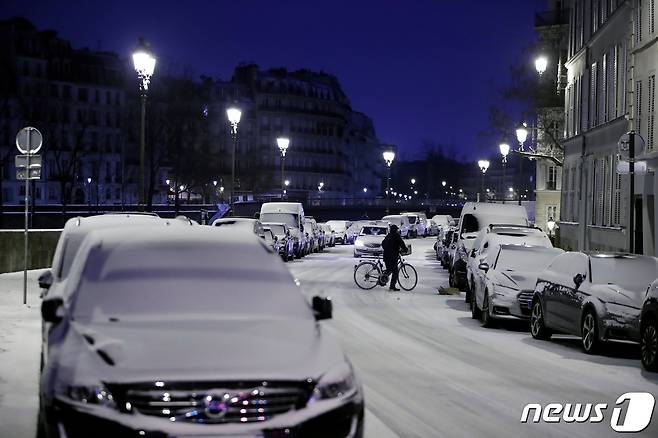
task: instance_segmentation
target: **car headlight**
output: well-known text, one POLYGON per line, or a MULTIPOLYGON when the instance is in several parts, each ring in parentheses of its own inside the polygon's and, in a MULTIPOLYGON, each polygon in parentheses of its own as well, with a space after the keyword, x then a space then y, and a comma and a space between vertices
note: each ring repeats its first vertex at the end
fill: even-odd
POLYGON ((365 247, 365 243, 364 245, 363 241, 358 240, 355 242, 355 246, 358 247, 365 247))
POLYGON ((78 403, 103 406, 114 409, 117 406, 114 398, 110 391, 103 385, 99 384, 100 385, 82 386, 69 386, 66 391, 66 396, 73 401, 78 403))
POLYGON ((348 362, 344 361, 338 365, 335 366, 322 376, 316 385, 310 398, 308 403, 329 399, 337 398, 352 395, 357 389, 357 384, 352 367, 348 362))

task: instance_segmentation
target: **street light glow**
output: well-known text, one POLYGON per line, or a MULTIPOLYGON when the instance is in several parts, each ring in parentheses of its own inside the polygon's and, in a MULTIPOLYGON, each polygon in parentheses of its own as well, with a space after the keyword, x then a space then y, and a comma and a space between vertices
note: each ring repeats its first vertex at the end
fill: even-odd
POLYGON ((170 181, 171 183, 170 179, 166 179, 165 181, 166 185, 170 185, 170 181))
POLYGON ((527 128, 527 124, 524 122, 517 127, 516 131, 516 135, 517 139, 521 146, 523 146, 523 145, 527 139, 528 132, 527 128))
POLYGON ((505 143, 501 143, 499 146, 499 149, 504 161, 505 161, 508 154, 509 154, 510 148, 509 144, 505 143))
POLYGON ((87 180, 88 184, 90 184, 92 180, 92 178, 88 177, 87 180))
POLYGON ((286 152, 289 146, 290 141, 288 138, 284 137, 280 137, 276 139, 278 148, 279 148, 283 157, 285 157, 286 152))
POLYGON ((363 190, 364 193, 367 193, 368 190, 367 187, 364 187, 363 190))
POLYGON ((443 181, 441 182, 443 183, 441 183, 443 187, 445 187, 447 183, 445 180, 443 181))
POLYGON ((213 180, 213 185, 216 187, 218 183, 218 181, 217 180, 213 180))
POLYGON ((511 193, 514 191, 513 187, 509 187, 508 191, 511 193))
POLYGON ((412 177, 411 182, 412 185, 416 183, 416 181, 414 177, 413 179, 412 177))
POLYGON ((290 181, 289 180, 285 180, 284 183, 284 184, 287 188, 290 184, 290 181))
POLYGON ((548 63, 548 59, 544 56, 543 55, 538 57, 535 60, 535 66, 536 70, 540 76, 546 71, 548 63))
POLYGON ((241 119, 241 111, 237 108, 233 107, 229 107, 226 111, 228 119, 231 125, 237 128, 237 126, 239 123, 241 119))
POLYGON ((391 151, 393 150, 383 151, 383 158, 388 166, 390 167, 395 158, 395 152, 391 151))
POLYGON ((156 59, 150 51, 144 41, 140 39, 139 45, 137 49, 132 55, 134 68, 138 75, 141 81, 141 85, 144 91, 148 90, 148 86, 150 82, 150 77, 153 75, 156 63, 156 59))
POLYGON ((490 164, 491 163, 487 160, 478 160, 478 166, 482 172, 483 173, 485 173, 487 170, 490 164))
POLYGON ((551 217, 546 223, 549 230, 549 232, 551 232, 552 233, 555 228, 556 224, 555 220, 551 217))

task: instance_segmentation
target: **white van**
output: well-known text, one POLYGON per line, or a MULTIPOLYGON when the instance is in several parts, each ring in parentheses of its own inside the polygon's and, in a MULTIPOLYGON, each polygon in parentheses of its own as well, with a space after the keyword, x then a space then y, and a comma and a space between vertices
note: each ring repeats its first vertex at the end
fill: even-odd
POLYGON ((303 206, 301 203, 289 202, 270 202, 262 204, 259 218, 261 222, 269 222, 282 223, 286 224, 289 228, 294 241, 294 250, 296 258, 300 258, 308 253, 308 243, 304 231, 304 223, 305 219, 303 206))
POLYGON ((412 230, 414 237, 419 237, 417 236, 426 237, 428 234, 428 223, 426 214, 423 212, 402 212, 401 214, 408 217, 411 224, 412 230))
POLYGON ((503 224, 528 226, 527 210, 522 206, 517 205, 473 202, 466 202, 463 207, 460 216, 459 230, 457 248, 451 269, 450 280, 450 285, 466 292, 466 301, 470 303, 470 294, 467 277, 467 260, 479 232, 491 224, 503 224))
POLYGON ((408 238, 410 233, 411 225, 408 217, 404 215, 387 215, 382 218, 382 221, 398 226, 400 233, 403 238, 408 238))

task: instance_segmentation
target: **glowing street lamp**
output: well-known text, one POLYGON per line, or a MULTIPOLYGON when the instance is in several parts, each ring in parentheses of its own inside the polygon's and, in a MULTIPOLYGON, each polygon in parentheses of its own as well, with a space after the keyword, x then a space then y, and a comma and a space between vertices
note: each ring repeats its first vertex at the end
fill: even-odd
POLYGON ((527 123, 523 122, 516 128, 516 136, 520 146, 518 150, 523 151, 524 149, 524 144, 527 139, 528 134, 527 123))
POLYGON ((237 137, 238 125, 240 121, 241 117, 241 112, 238 108, 234 107, 229 107, 226 111, 227 117, 231 128, 232 146, 231 171, 231 182, 229 203, 231 207, 231 214, 233 214, 233 198, 235 194, 235 158, 237 146, 237 137))
POLYGON ((149 46, 144 40, 140 38, 137 48, 132 56, 134 67, 138 77, 141 101, 140 128, 140 163, 139 186, 139 205, 143 208, 145 201, 145 135, 146 101, 150 80, 154 72, 156 63, 156 59, 150 51, 149 46))
POLYGON ((442 186, 442 187, 446 187, 447 183, 445 180, 441 182, 442 186))
POLYGON ((365 187, 362 189, 364 193, 367 193, 368 190, 367 187, 365 187))
POLYGON ((485 174, 490 164, 491 163, 487 160, 478 160, 477 164, 480 169, 482 173, 481 184, 481 193, 484 194, 484 182, 485 174))
POLYGON ((284 186, 284 173, 285 159, 286 153, 290 143, 289 139, 284 137, 280 137, 276 139, 278 148, 279 148, 281 155, 281 184, 282 196, 285 189, 284 186))
POLYGON ((541 55, 535 59, 535 68, 537 72, 540 76, 546 71, 548 63, 548 59, 545 56, 541 55))
POLYGON ((415 178, 412 178, 410 181, 413 186, 416 182, 415 178))
POLYGON ((392 149, 388 149, 382 153, 383 158, 387 166, 387 183, 386 210, 386 214, 389 214, 389 196, 388 192, 390 192, 391 166, 395 158, 395 153, 392 149))

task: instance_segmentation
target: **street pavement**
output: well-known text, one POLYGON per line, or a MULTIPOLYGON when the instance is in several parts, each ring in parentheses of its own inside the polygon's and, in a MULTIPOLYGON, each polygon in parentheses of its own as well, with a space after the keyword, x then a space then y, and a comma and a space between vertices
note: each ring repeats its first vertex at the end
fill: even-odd
MULTIPOLYGON (((619 435, 610 428, 611 413, 617 398, 626 392, 647 391, 658 397, 658 374, 645 373, 641 368, 637 346, 625 344, 609 349, 602 356, 587 356, 581 352, 578 339, 571 337, 558 337, 552 342, 534 341, 527 331, 527 323, 512 320, 496 329, 485 329, 472 319, 462 294, 455 296, 438 295, 437 288, 448 284, 447 274, 434 259, 432 248, 433 239, 412 239, 413 254, 406 259, 418 269, 419 285, 413 292, 391 292, 381 286, 367 292, 358 288, 353 281, 353 268, 359 260, 352 258, 352 246, 338 246, 287 264, 293 275, 300 280, 305 294, 332 296, 334 303, 334 318, 320 323, 340 340, 364 387, 366 400, 366 434, 367 438, 410 437, 603 437, 619 435), (520 424, 522 409, 528 403, 556 403, 606 403, 605 420, 597 424, 552 423, 520 424)), ((36 418, 40 329, 36 281, 39 271, 30 272, 29 306, 22 306, 21 273, 0 274, 0 438, 34 437, 36 418)), ((658 417, 657 413, 650 426, 637 436, 658 436, 658 417)))
MULTIPOLYGON (((413 254, 405 259, 418 270, 419 284, 413 292, 390 292, 384 286, 365 292, 354 284, 353 269, 359 259, 352 258, 352 246, 338 246, 289 265, 309 296, 320 294, 331 296, 334 302, 334 319, 321 323, 340 339, 364 386, 367 410, 366 437, 509 437, 516 436, 549 437, 553 436, 600 437, 620 435, 609 428, 612 410, 618 397, 627 392, 648 391, 658 398, 658 374, 646 373, 641 369, 638 346, 626 344, 609 349, 602 356, 588 356, 581 352, 579 338, 560 336, 549 342, 533 340, 528 331, 526 321, 514 320, 501 324, 499 329, 487 329, 471 318, 463 293, 457 296, 438 295, 438 286, 448 287, 447 273, 435 259, 432 250, 433 239, 412 239, 413 254), (608 403, 604 421, 598 424, 552 423, 520 424, 523 407, 529 403, 555 403, 608 403)), ((658 436, 658 413, 648 428, 635 436, 658 436)))

